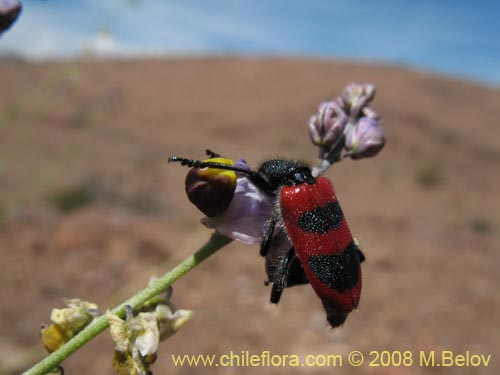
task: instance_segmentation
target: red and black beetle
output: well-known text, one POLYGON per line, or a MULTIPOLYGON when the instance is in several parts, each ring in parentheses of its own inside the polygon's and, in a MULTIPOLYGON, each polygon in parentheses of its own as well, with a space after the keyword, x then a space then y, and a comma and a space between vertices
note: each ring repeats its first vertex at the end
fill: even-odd
MULTIPOLYGON (((270 302, 279 303, 283 289, 294 285, 310 283, 322 302, 326 312, 328 321, 332 327, 338 327, 344 323, 349 313, 359 305, 362 281, 360 264, 365 258, 354 241, 330 181, 324 177, 313 177, 310 167, 301 162, 283 159, 274 159, 265 161, 259 166, 258 172, 215 162, 189 159, 172 156, 168 162, 178 162, 189 167, 200 168, 212 168, 230 170, 245 174, 263 193, 271 197, 274 203, 274 213, 266 224, 265 232, 260 248, 260 254, 266 257, 266 268, 272 287, 270 302), (283 254, 274 254, 269 250, 276 249, 272 245, 277 233, 276 226, 281 223, 292 247, 283 254)), ((207 153, 211 158, 219 156, 207 149, 207 153)))

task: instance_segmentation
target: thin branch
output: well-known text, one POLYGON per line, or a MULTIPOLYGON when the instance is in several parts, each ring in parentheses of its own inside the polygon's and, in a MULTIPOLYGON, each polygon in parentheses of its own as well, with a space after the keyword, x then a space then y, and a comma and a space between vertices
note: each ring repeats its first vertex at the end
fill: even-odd
MULTIPOLYGON (((111 313, 115 314, 123 318, 125 315, 125 306, 129 305, 134 309, 138 308, 151 298, 167 290, 167 288, 181 277, 200 264, 206 259, 233 240, 216 233, 214 233, 206 244, 196 252, 180 263, 175 268, 129 299, 113 309, 111 313)), ((46 357, 24 373, 24 375, 43 375, 55 368, 65 359, 104 330, 109 327, 108 316, 104 314, 91 322, 86 328, 57 350, 46 357)))

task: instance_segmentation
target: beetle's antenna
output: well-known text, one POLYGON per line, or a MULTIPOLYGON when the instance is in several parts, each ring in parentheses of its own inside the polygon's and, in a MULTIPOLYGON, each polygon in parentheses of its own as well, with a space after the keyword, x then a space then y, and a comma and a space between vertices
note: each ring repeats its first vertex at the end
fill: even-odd
POLYGON ((208 157, 212 158, 216 158, 221 156, 221 155, 209 149, 206 149, 205 152, 208 157))
POLYGON ((207 168, 229 170, 239 172, 251 175, 256 172, 238 167, 216 162, 204 161, 197 160, 185 158, 174 156, 168 158, 168 163, 173 162, 180 162, 182 166, 187 166, 191 168, 207 168))
POLYGON ((173 156, 168 158, 168 163, 173 162, 178 162, 185 166, 192 168, 209 168, 218 169, 229 170, 242 173, 248 176, 249 179, 259 188, 263 190, 268 193, 272 193, 272 190, 269 185, 267 181, 258 172, 238 167, 220 163, 207 161, 203 161, 192 159, 173 156))

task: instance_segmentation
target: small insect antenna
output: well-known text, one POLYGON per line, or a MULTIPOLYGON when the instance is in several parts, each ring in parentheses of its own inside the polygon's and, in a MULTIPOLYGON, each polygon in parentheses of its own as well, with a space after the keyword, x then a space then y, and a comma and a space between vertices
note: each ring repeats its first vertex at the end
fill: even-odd
POLYGON ((168 163, 173 162, 178 162, 182 165, 192 168, 207 168, 227 170, 238 172, 245 174, 257 187, 267 192, 273 192, 269 185, 267 181, 258 172, 238 167, 231 165, 224 164, 216 162, 198 160, 173 156, 168 158, 168 163))
POLYGON ((216 158, 221 156, 221 155, 209 149, 206 149, 205 152, 208 157, 212 158, 216 158))
POLYGON ((168 158, 168 163, 173 162, 180 162, 184 166, 192 168, 207 168, 218 169, 229 170, 246 174, 251 175, 256 172, 238 167, 221 163, 208 161, 204 161, 173 156, 168 158))

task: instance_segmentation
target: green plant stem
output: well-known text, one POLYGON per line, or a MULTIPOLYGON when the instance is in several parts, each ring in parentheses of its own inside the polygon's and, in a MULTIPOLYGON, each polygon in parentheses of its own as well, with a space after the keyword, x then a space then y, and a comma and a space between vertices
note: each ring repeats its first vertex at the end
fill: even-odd
MULTIPOLYGON (((167 288, 184 275, 197 266, 218 250, 232 241, 231 239, 216 233, 214 233, 206 244, 196 252, 180 263, 176 267, 144 289, 139 292, 123 303, 111 310, 111 313, 119 316, 123 318, 125 315, 125 310, 126 306, 130 306, 135 309, 141 306, 147 301, 153 297, 167 290, 167 288)), ((93 320, 87 327, 65 344, 32 367, 23 374, 26 375, 43 375, 49 372, 55 368, 65 359, 104 330, 109 327, 109 323, 107 313, 93 320)))

